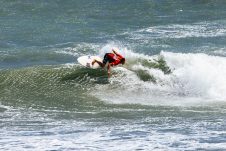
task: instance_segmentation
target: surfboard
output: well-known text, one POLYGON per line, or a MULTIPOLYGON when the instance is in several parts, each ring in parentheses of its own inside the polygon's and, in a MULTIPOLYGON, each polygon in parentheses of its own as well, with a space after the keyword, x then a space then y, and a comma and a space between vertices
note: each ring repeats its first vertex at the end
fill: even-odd
POLYGON ((82 56, 77 59, 78 62, 82 65, 89 68, 95 69, 100 68, 99 64, 98 63, 94 63, 92 66, 92 63, 94 60, 95 59, 102 62, 102 59, 98 56, 93 56, 87 55, 89 56, 82 56))

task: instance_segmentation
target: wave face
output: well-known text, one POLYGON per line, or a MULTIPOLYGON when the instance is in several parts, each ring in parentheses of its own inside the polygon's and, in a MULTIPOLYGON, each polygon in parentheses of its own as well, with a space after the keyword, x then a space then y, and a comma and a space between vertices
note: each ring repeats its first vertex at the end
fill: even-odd
POLYGON ((87 93, 87 96, 92 91, 93 96, 103 100, 107 100, 116 103, 135 103, 148 104, 169 105, 168 98, 172 98, 172 105, 187 103, 187 100, 191 100, 190 105, 195 100, 199 100, 194 102, 222 101, 226 100, 225 89, 225 71, 226 60, 224 57, 214 56, 199 53, 197 54, 190 54, 166 52, 162 52, 158 55, 152 56, 138 54, 125 49, 124 51, 127 58, 127 64, 123 67, 113 68, 113 74, 111 78, 107 79, 105 70, 92 70, 84 68, 76 64, 68 64, 57 66, 29 67, 29 68, 13 70, 4 70, 1 72, 2 90, 1 88, 2 95, 11 100, 15 99, 19 96, 23 98, 22 100, 46 99, 61 100, 70 99, 64 97, 63 93, 70 93, 77 100, 81 93, 87 93), (110 97, 111 95, 118 96, 114 99, 110 97), (74 86, 73 90, 70 89, 74 86), (14 92, 10 95, 8 94, 14 92))

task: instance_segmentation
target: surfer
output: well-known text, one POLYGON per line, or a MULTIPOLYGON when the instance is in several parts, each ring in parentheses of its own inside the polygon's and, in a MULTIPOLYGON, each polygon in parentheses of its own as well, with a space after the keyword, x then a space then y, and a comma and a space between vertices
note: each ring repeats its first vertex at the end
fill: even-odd
POLYGON ((123 65, 125 62, 125 58, 117 52, 114 49, 113 47, 112 50, 113 53, 106 53, 102 62, 95 59, 92 63, 93 66, 94 63, 98 63, 103 69, 107 63, 108 62, 107 70, 108 72, 108 77, 112 76, 111 75, 111 72, 110 67, 111 67, 121 64, 123 65))

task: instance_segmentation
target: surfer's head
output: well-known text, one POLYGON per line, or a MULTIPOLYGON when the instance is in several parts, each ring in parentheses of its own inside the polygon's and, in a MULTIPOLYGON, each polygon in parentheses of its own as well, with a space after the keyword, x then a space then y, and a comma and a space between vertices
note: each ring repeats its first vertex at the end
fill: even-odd
POLYGON ((121 59, 120 61, 123 66, 125 63, 125 58, 121 58, 121 59))

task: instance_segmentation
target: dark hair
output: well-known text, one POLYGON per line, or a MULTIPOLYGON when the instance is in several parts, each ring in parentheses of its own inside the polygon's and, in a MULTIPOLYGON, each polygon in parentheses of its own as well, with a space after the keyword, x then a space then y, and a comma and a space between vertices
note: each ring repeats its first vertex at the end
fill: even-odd
POLYGON ((120 60, 121 64, 124 64, 125 62, 125 58, 123 58, 120 60))

